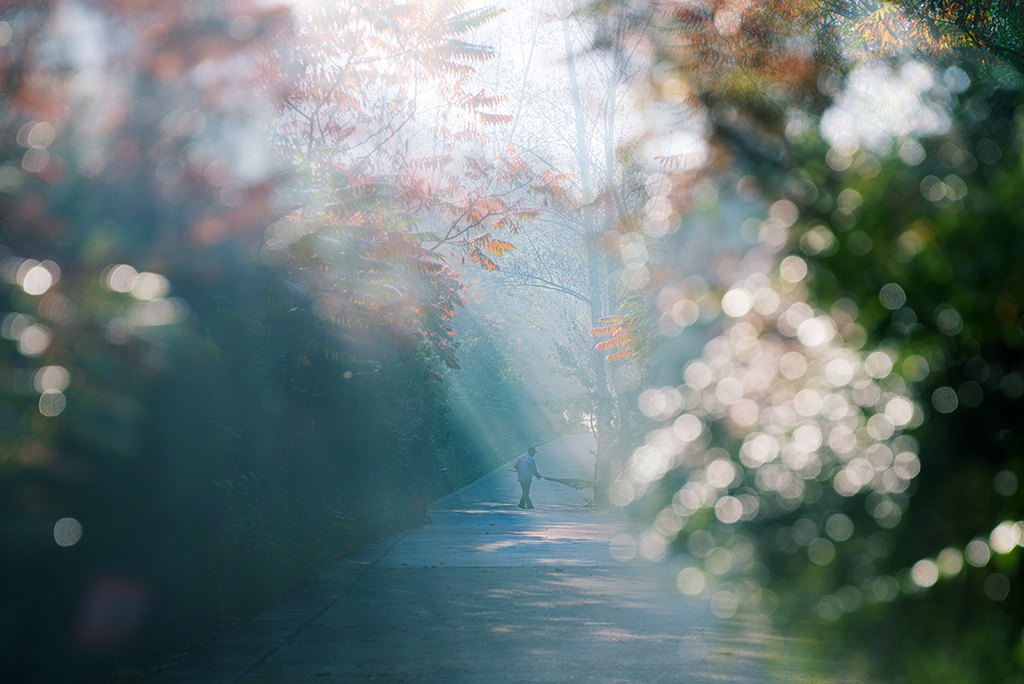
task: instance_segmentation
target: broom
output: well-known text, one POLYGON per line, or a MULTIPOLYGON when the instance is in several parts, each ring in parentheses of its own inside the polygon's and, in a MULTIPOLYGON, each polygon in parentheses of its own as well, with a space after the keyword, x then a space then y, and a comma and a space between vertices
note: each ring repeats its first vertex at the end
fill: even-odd
POLYGON ((544 478, 542 479, 554 481, 573 488, 579 490, 585 489, 593 487, 594 483, 593 481, 574 478, 569 478, 563 479, 544 476, 544 478))
MULTIPOLYGON (((555 478, 546 476, 542 476, 542 479, 552 481, 580 490, 590 488, 594 486, 594 481, 574 478, 555 478)), ((514 468, 508 468, 509 471, 516 472, 514 468)))

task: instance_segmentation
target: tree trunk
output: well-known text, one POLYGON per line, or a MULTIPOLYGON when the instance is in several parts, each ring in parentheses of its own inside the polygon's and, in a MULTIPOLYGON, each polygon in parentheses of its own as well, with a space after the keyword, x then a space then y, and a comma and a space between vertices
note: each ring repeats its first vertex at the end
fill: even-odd
MULTIPOLYGON (((610 393, 608 387, 605 363, 605 352, 594 349, 591 352, 594 376, 594 417, 597 441, 597 451, 595 460, 594 487, 594 504, 599 509, 607 507, 610 482, 610 458, 612 451, 612 427, 611 423, 612 405, 610 393)), ((592 326, 596 327, 603 314, 601 308, 603 285, 600 263, 601 255, 594 235, 587 245, 588 269, 588 282, 590 293, 590 310, 592 326)))
MULTIPOLYGON (((579 86, 574 51, 567 21, 563 25, 563 34, 570 91, 574 114, 577 157, 580 169, 580 218, 586 246, 587 266, 587 286, 590 304, 591 327, 597 327, 604 314, 603 307, 608 294, 601 261, 602 256, 598 242, 603 227, 595 215, 597 210, 596 199, 599 194, 594 184, 594 176, 587 137, 586 115, 579 86)), ((611 421, 612 406, 607 380, 604 353, 595 349, 591 351, 594 380, 594 395, 593 399, 595 430, 597 438, 594 478, 594 503, 597 508, 607 508, 610 482, 610 456, 612 448, 611 421)), ((611 135, 612 131, 606 130, 606 135, 611 135)))

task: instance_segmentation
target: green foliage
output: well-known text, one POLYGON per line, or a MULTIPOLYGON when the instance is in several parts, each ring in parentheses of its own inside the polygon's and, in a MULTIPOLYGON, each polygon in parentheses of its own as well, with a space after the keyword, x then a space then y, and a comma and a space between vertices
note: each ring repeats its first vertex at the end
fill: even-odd
MULTIPOLYGON (((700 112, 708 122, 709 156, 703 169, 671 178, 675 193, 715 181, 719 203, 745 213, 743 200, 763 202, 768 216, 743 224, 744 237, 761 245, 749 255, 719 263, 724 328, 668 387, 648 390, 644 413, 666 422, 652 432, 612 494, 654 522, 653 530, 690 554, 679 588, 711 599, 712 609, 724 617, 751 605, 772 614, 783 628, 811 619, 845 641, 874 676, 901 681, 1004 681, 1021 671, 1024 502, 1020 495, 1024 450, 1017 426, 1024 411, 1022 298, 1021 175, 1019 12, 1004 2, 816 2, 754 3, 742 8, 667 2, 658 18, 669 30, 657 41, 683 87, 667 77, 652 77, 651 88, 700 112), (928 80, 920 99, 942 122, 929 128, 913 118, 886 134, 885 116, 902 107, 888 92, 919 94, 905 81, 882 87, 881 73, 916 68, 928 80), (828 363, 865 369, 871 353, 886 366, 849 378, 828 377, 828 363), (860 460, 866 476, 848 488, 843 469, 860 460), (798 332, 809 321, 805 334, 824 321, 829 332, 815 340, 798 332), (862 89, 874 110, 850 106, 862 89), (802 359, 798 369, 785 367, 788 352, 802 359), (909 471, 884 474, 902 459, 909 471)), ((653 293, 666 318, 675 302, 693 307, 697 298, 680 289, 653 293)))
MULTIPOLYGON (((811 287, 818 301, 855 301, 869 343, 897 352, 896 368, 909 382, 925 408, 925 420, 912 432, 920 442, 923 465, 906 515, 894 531, 894 564, 908 566, 945 548, 963 548, 974 539, 986 540, 999 523, 1024 519, 1019 483, 1024 475, 1024 444, 1016 427, 1024 410, 1024 323, 1022 303, 1024 244, 1019 229, 1024 209, 1019 189, 1024 181, 1019 145, 996 143, 1019 136, 1019 91, 993 87, 977 74, 973 86, 958 98, 951 111, 959 124, 949 136, 921 140, 923 154, 883 160, 868 173, 858 172, 868 151, 858 153, 850 172, 822 174, 823 167, 804 166, 820 191, 816 200, 804 207, 798 239, 812 267, 811 287), (981 107, 988 113, 983 120, 974 115, 981 107)), ((905 600, 879 617, 851 621, 874 633, 916 635, 908 644, 932 643, 937 636, 945 639, 944 653, 951 654, 943 673, 962 673, 954 681, 1000 681, 1023 664, 1014 653, 1024 628, 1020 546, 977 568, 969 564, 953 577, 940 579, 931 597, 905 600), (1009 592, 992 588, 1006 582, 1009 592)), ((892 654, 914 681, 924 681, 937 672, 930 647, 926 655, 909 648, 892 654)))
MULTIPOLYGON (((148 3, 77 4, 99 34, 118 36, 102 45, 109 69, 83 69, 74 46, 87 35, 67 36, 44 5, 3 16, 12 32, 0 71, 5 91, 0 106, 0 327, 0 548, 0 662, 11 681, 68 681, 94 671, 105 680, 113 658, 130 662, 191 639, 226 618, 248 615, 268 605, 369 539, 424 521, 428 502, 510 449, 524 428, 509 405, 492 406, 488 419, 504 418, 502 443, 489 444, 451 413, 448 386, 439 376, 457 366, 452 318, 461 301, 459 280, 426 245, 437 236, 394 207, 410 201, 383 174, 331 186, 339 206, 301 222, 273 210, 292 199, 273 190, 280 179, 254 143, 265 135, 284 85, 268 59, 280 15, 249 3, 193 3, 195 11, 165 16, 148 3), (339 221, 372 212, 379 222, 339 221), (106 623, 111 602, 128 607, 106 623), (87 88, 95 76, 105 87, 87 88)), ((512 373, 492 378, 481 404, 522 396, 512 373)), ((448 14, 459 32, 489 19, 489 14, 448 14)), ((474 61, 483 54, 455 43, 454 54, 436 59, 474 61)), ((491 240, 482 246, 500 253, 506 244, 491 240)), ((368 14, 386 25, 398 16, 368 14)))
POLYGON ((892 138, 887 144, 828 145, 809 132, 792 138, 795 169, 762 177, 768 197, 786 201, 773 206, 764 228, 790 208, 790 256, 780 255, 781 282, 760 272, 732 284, 733 292, 773 291, 780 299, 776 311, 732 312, 724 330, 686 370, 682 401, 688 415, 674 431, 694 436, 652 497, 668 505, 648 511, 665 530, 681 515, 684 529, 675 542, 695 556, 695 567, 679 580, 685 592, 700 593, 709 581, 713 608, 726 615, 734 608, 720 596, 728 593, 771 614, 783 626, 819 619, 861 659, 859 643, 870 652, 873 675, 921 683, 941 675, 958 682, 1003 681, 1021 670, 1020 645, 1024 633, 1020 533, 1024 510, 1020 493, 1024 448, 1016 426, 1023 411, 1024 334, 1020 290, 1024 244, 1020 234, 1022 166, 1019 145, 995 142, 1019 139, 1020 90, 988 82, 982 73, 971 73, 972 87, 945 93, 953 126, 947 133, 892 138), (834 325, 836 348, 784 328, 787 316, 798 313, 834 325), (872 356, 886 367, 847 382, 830 378, 827 364, 872 356), (758 404, 751 427, 740 414, 717 404, 730 378, 743 379, 742 398, 758 404), (871 477, 844 491, 843 470, 859 458, 872 467, 871 477), (865 414, 844 446, 841 429, 852 410, 830 414, 829 400, 865 414), (794 427, 814 435, 813 466, 808 472, 794 427), (920 459, 904 482, 886 481, 883 470, 920 459), (763 463, 756 455, 759 435, 778 445, 763 463), (790 349, 804 359, 798 372, 786 371, 784 353, 790 349), (916 407, 902 418, 889 408, 912 400, 916 407), (780 482, 798 483, 788 502, 780 482), (714 481, 720 492, 700 505, 714 481), (822 404, 800 405, 800 392, 822 404), (883 409, 889 425, 869 414, 883 409), (703 381, 699 363, 714 371, 703 381))

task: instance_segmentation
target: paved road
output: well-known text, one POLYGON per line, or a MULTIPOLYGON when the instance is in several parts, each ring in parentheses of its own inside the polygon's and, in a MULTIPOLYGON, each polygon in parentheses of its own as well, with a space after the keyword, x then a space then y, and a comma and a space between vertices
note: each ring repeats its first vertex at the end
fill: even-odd
MULTIPOLYGON (((675 590, 669 569, 614 559, 609 542, 628 530, 622 520, 590 511, 583 492, 553 482, 535 481, 532 494, 536 510, 518 509, 518 484, 504 465, 473 484, 433 504, 430 524, 388 538, 345 560, 289 600, 224 635, 175 667, 150 678, 150 684, 334 682, 371 681, 396 682, 731 682, 735 683, 841 681, 800 676, 781 654, 791 649, 760 625, 715 619, 702 600, 685 598, 675 590)), ((592 468, 592 439, 571 435, 542 446, 537 456, 540 473, 556 477, 588 478, 592 468)))

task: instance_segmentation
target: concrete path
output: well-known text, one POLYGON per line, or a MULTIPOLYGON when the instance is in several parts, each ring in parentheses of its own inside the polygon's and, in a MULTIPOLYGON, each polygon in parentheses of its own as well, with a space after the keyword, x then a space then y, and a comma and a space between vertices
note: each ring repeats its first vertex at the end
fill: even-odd
MULTIPOLYGON (((782 654, 791 649, 760 625, 715 619, 702 599, 688 599, 675 590, 673 573, 666 567, 616 560, 611 553, 611 540, 628 529, 620 519, 595 513, 584 503, 588 494, 554 482, 536 481, 531 494, 537 509, 526 511, 517 507, 519 493, 515 475, 502 466, 473 484, 434 503, 429 524, 386 539, 343 561, 294 597, 214 641, 176 666, 149 679, 150 684, 336 682, 369 681, 396 682, 735 682, 739 683, 828 681, 801 676, 782 654)), ((570 436, 541 446, 537 457, 540 473, 554 477, 590 478, 593 442, 588 436, 570 436)))

